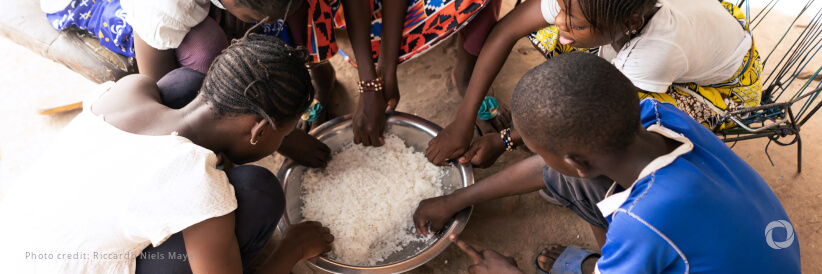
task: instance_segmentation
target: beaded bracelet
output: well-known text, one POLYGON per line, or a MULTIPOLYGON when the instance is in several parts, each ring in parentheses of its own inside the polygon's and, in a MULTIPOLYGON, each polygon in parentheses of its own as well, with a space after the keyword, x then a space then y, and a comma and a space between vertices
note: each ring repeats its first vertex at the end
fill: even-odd
POLYGON ((378 78, 368 81, 360 81, 358 82, 359 88, 358 86, 359 90, 360 93, 367 92, 380 92, 383 90, 382 81, 381 77, 376 77, 378 78))
POLYGON ((516 147, 511 137, 510 133, 511 129, 509 129, 511 128, 505 129, 500 132, 500 136, 502 139, 506 147, 506 151, 511 151, 516 150, 516 147))

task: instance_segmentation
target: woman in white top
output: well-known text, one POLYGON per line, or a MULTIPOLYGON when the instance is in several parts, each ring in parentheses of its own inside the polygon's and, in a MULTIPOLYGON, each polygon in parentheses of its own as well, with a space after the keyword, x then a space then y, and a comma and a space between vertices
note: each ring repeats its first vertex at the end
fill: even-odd
MULTIPOLYGON (((293 130, 300 116, 313 99, 313 89, 305 63, 307 52, 290 48, 274 37, 250 35, 229 47, 214 63, 197 98, 178 110, 161 104, 160 91, 154 80, 140 75, 129 76, 87 99, 83 111, 63 130, 51 149, 0 197, 0 218, 6 225, 0 226, 1 257, 0 273, 126 273, 191 272, 240 273, 259 252, 271 236, 284 208, 284 196, 277 180, 267 169, 254 166, 239 166, 227 172, 217 169, 220 154, 235 163, 256 161, 274 152, 287 134, 293 130)), ((330 250, 333 237, 319 222, 305 222, 287 232, 270 259, 259 270, 264 273, 288 273, 297 262, 330 250)))
MULTIPOLYGON (((491 165, 506 149, 512 150, 523 143, 515 130, 505 130, 499 134, 487 134, 471 145, 473 126, 478 115, 496 120, 504 116, 488 114, 500 112, 484 97, 517 40, 525 36, 549 59, 556 54, 575 51, 587 50, 608 60, 630 79, 640 92, 640 98, 652 98, 674 104, 702 124, 712 129, 728 127, 730 123, 723 123, 716 117, 726 112, 759 105, 762 91, 760 80, 761 63, 745 18, 739 8, 728 2, 711 0, 529 0, 516 7, 497 24, 487 40, 480 55, 466 94, 456 119, 431 141, 426 154, 434 164, 446 164, 448 159, 458 159, 481 167, 491 165)), ((497 127, 483 129, 482 133, 495 133, 504 128, 506 123, 493 123, 497 127)))
MULTIPOLYGON (((274 21, 296 10, 306 0, 105 0, 101 1, 87 0, 41 0, 41 7, 46 13, 48 21, 58 30, 74 27, 85 30, 98 38, 101 44, 117 54, 136 58, 139 73, 158 81, 171 71, 180 68, 205 75, 213 61, 228 45, 225 27, 246 28, 231 31, 235 37, 241 37, 250 25, 243 22, 257 22, 267 17, 274 21), (220 24, 213 18, 219 18, 220 24)), ((277 152, 302 164, 312 167, 324 166, 330 158, 330 149, 304 131, 297 130, 284 140, 287 145, 277 152)), ((190 98, 196 94, 181 94, 190 98)))

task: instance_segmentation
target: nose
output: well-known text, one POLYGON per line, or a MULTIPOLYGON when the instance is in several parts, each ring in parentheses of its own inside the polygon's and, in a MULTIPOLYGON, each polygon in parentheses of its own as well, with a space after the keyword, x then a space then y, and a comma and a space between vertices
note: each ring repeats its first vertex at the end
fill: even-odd
POLYGON ((564 12, 560 12, 555 18, 555 24, 558 28, 559 31, 563 33, 567 33, 568 32, 565 15, 564 16, 564 12))

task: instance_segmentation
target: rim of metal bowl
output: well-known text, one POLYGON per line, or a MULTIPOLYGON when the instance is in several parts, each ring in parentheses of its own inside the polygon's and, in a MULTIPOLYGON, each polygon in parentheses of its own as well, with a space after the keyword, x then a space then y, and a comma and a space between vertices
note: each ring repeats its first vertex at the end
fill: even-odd
MULTIPOLYGON (((460 233, 464 228, 469 218, 473 208, 473 206, 458 212, 448 224, 446 228, 434 243, 434 244, 412 257, 402 261, 387 265, 367 266, 358 266, 348 265, 333 261, 321 256, 309 259, 308 262, 318 268, 333 273, 398 273, 412 270, 428 262, 443 252, 450 244, 449 235, 460 233)), ((387 123, 414 127, 434 137, 441 129, 438 125, 414 115, 400 112, 392 112, 387 115, 387 123)), ((311 131, 310 134, 320 139, 326 134, 351 125, 351 115, 346 115, 329 121, 311 131)), ((462 188, 474 184, 472 167, 455 161, 451 164, 459 170, 463 184, 462 188)), ((283 189, 287 186, 288 180, 291 170, 296 165, 291 159, 285 159, 276 176, 281 180, 283 189)), ((291 224, 287 223, 289 219, 287 209, 277 227, 282 234, 291 224)))

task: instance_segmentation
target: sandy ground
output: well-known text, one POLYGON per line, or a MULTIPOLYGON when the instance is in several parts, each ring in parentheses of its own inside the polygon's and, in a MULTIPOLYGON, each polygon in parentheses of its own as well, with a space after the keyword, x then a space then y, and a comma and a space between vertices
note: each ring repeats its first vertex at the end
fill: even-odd
MULTIPOLYGON (((80 98, 95 85, 60 65, 45 59, 4 39, 0 39, 0 52, 4 52, 0 64, 0 81, 4 98, 0 102, 0 191, 38 157, 63 128, 78 112, 72 112, 50 116, 38 116, 34 110, 50 102, 65 102, 80 98)), ((537 194, 532 194, 506 198, 477 205, 462 237, 479 249, 495 249, 516 259, 522 269, 529 273, 533 271, 532 261, 534 253, 551 243, 580 245, 592 249, 598 249, 587 224, 566 209, 545 203, 537 194)), ((822 273, 822 261, 813 257, 822 252, 822 187, 817 183, 822 175, 820 158, 816 158, 822 151, 819 134, 822 130, 822 118, 814 117, 802 130, 803 142, 804 172, 796 174, 796 146, 782 147, 771 145, 769 152, 775 164, 771 165, 765 154, 766 139, 740 142, 733 147, 734 151, 749 163, 764 177, 782 202, 794 225, 802 252, 802 270, 808 273, 822 273)), ((402 100, 398 110, 419 115, 441 125, 447 125, 456 112, 460 99, 449 78, 456 53, 453 40, 421 57, 400 66, 399 77, 402 100)), ((510 55, 507 64, 492 86, 499 97, 507 103, 514 86, 522 74, 544 60, 527 41, 521 40, 510 55)), ((333 114, 343 114, 350 111, 355 93, 356 71, 337 57, 331 60, 338 70, 337 106, 330 106, 333 114)), ((452 245, 437 258, 410 273, 463 273, 470 264, 470 259, 452 245)), ((788 17, 771 14, 766 22, 755 31, 756 42, 761 52, 769 51, 790 21, 788 17)), ((480 180, 519 160, 529 156, 528 152, 519 151, 505 154, 493 168, 475 171, 476 178, 480 180)), ((257 163, 276 171, 279 161, 273 156, 257 163)), ((317 272, 304 264, 295 267, 294 273, 310 273, 317 272)), ((503 12, 510 11, 514 1, 505 1, 503 12)), ((794 26, 793 35, 802 29, 794 26)))

